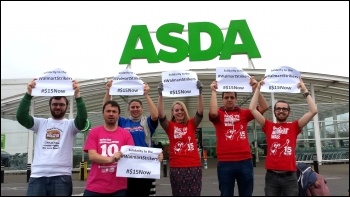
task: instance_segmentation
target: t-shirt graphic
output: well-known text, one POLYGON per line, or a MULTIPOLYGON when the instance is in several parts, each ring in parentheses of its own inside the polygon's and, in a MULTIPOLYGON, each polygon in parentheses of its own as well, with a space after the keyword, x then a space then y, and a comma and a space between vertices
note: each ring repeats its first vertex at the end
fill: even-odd
POLYGON ((284 134, 285 135, 289 134, 288 133, 289 128, 285 128, 281 126, 279 127, 277 127, 273 126, 273 130, 271 135, 271 139, 280 139, 280 135, 284 134))
POLYGON ((47 129, 45 137, 45 141, 44 141, 42 149, 46 149, 44 150, 51 149, 60 149, 60 142, 61 134, 62 130, 58 128, 51 128, 47 129))
POLYGON ((181 138, 185 135, 187 134, 187 127, 181 128, 175 126, 174 129, 174 138, 177 139, 181 138))
POLYGON ((244 129, 243 131, 243 126, 242 124, 238 130, 237 130, 233 128, 232 129, 228 129, 225 133, 226 140, 232 140, 230 141, 235 140, 242 140, 246 139, 246 135, 244 129))
MULTIPOLYGON (((110 157, 114 155, 114 153, 119 151, 120 149, 121 148, 117 145, 120 143, 119 140, 117 140, 109 138, 102 138, 97 140, 99 140, 99 143, 98 143, 102 152, 101 153, 102 156, 110 157)), ((107 164, 100 164, 96 163, 101 171, 101 173, 107 173, 112 172, 112 173, 116 171, 116 166, 117 162, 113 162, 115 163, 107 164)))
POLYGON ((291 146, 289 146, 289 144, 290 140, 288 138, 285 143, 282 146, 282 144, 278 142, 274 142, 271 147, 270 150, 270 155, 277 155, 281 156, 282 154, 286 156, 290 156, 292 153, 291 149, 292 150, 291 146))
POLYGON ((225 126, 234 126, 234 122, 236 122, 240 121, 240 116, 238 115, 234 115, 230 114, 232 115, 225 114, 224 117, 224 122, 225 126))
MULTIPOLYGON (((289 146, 290 139, 286 139, 286 140, 283 144, 279 142, 274 142, 271 147, 270 150, 270 154, 273 155, 277 155, 281 156, 282 154, 286 156, 287 156, 291 155, 292 151, 291 150, 291 146, 289 146)), ((289 128, 285 128, 281 126, 279 127, 273 126, 273 130, 271 134, 271 139, 281 139, 281 135, 287 135, 289 130, 289 128)))
POLYGON ((230 128, 225 131, 225 135, 226 141, 238 140, 242 139, 242 140, 246 139, 246 135, 244 130, 243 132, 243 125, 241 125, 240 124, 239 129, 236 130, 234 127, 234 123, 240 121, 240 115, 236 115, 230 114, 232 115, 226 114, 224 114, 224 122, 225 126, 232 126, 232 128, 230 128))
POLYGON ((180 141, 176 142, 174 146, 174 150, 175 154, 180 154, 184 152, 187 153, 185 152, 190 152, 194 151, 194 144, 195 143, 191 142, 191 137, 189 136, 187 137, 188 141, 186 142, 180 141))

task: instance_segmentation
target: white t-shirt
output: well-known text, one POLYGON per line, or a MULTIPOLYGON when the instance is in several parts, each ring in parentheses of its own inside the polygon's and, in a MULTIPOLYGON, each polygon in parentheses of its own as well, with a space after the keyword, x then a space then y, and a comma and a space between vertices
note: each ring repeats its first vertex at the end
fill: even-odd
POLYGON ((34 118, 34 125, 31 129, 37 134, 36 137, 34 151, 34 157, 31 170, 31 177, 49 177, 63 175, 72 175, 72 152, 75 135, 80 131, 75 127, 74 119, 69 119, 55 120, 51 118, 46 119, 42 118, 34 118))

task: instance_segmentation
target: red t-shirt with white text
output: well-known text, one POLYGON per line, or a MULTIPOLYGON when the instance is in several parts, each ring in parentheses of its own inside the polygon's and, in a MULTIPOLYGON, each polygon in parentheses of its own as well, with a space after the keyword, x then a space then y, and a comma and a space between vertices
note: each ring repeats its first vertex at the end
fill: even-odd
POLYGON ((296 171, 296 159, 295 154, 296 140, 299 133, 301 133, 301 129, 298 125, 298 120, 292 122, 278 123, 274 123, 268 120, 265 120, 265 124, 262 130, 266 134, 267 148, 268 148, 265 166, 266 169, 274 170, 289 171, 296 171))
POLYGON ((225 110, 222 106, 218 111, 218 116, 214 119, 209 116, 209 120, 213 123, 216 131, 217 149, 217 155, 218 161, 240 161, 252 158, 250 145, 247 132, 247 128, 248 122, 254 119, 253 115, 251 114, 250 110, 236 107, 232 110, 225 110))
POLYGON ((193 117, 185 124, 169 121, 168 122, 168 126, 166 132, 170 141, 169 145, 170 159, 170 167, 196 167, 201 166, 195 134, 196 130, 196 126, 193 117))

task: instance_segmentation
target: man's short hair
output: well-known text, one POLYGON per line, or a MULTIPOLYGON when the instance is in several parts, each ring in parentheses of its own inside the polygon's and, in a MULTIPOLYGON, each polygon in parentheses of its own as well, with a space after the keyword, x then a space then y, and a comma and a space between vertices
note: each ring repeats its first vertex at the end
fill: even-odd
POLYGON ((283 100, 278 100, 274 105, 274 109, 273 110, 277 109, 276 108, 276 104, 279 103, 283 103, 287 104, 288 108, 289 111, 290 109, 289 103, 283 100))
POLYGON ((118 114, 122 113, 121 112, 119 104, 117 103, 118 102, 113 100, 109 100, 104 103, 102 113, 103 113, 106 106, 107 105, 109 104, 113 107, 117 107, 118 109, 118 114))
POLYGON ((142 104, 141 100, 137 99, 132 99, 128 104, 129 107, 131 103, 134 102, 138 102, 141 106, 142 108, 142 104))
MULTIPOLYGON (((224 98, 224 94, 227 93, 231 93, 229 92, 222 92, 222 100, 224 98)), ((235 96, 236 99, 237 97, 237 92, 233 92, 235 96)))
POLYGON ((51 97, 49 101, 49 103, 50 107, 53 99, 55 100, 59 100, 63 98, 65 99, 67 107, 69 103, 69 102, 67 98, 68 97, 62 96, 55 96, 51 97))

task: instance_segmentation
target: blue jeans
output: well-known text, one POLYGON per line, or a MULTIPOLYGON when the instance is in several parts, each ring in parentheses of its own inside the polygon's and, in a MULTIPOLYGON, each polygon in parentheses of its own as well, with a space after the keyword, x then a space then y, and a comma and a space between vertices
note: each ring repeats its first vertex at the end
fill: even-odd
POLYGON ((85 190, 83 196, 126 196, 126 189, 121 189, 123 190, 119 190, 113 193, 107 194, 103 194, 95 192, 89 191, 90 190, 85 190))
POLYGON ((254 183, 253 166, 251 159, 240 161, 219 161, 217 165, 217 172, 219 184, 219 189, 221 193, 220 196, 234 196, 235 179, 237 181, 238 189, 239 196, 252 196, 254 183))
POLYGON ((69 175, 61 175, 63 176, 43 177, 30 177, 28 185, 27 196, 71 196, 72 194, 73 186, 72 181, 72 177, 69 175))
POLYGON ((264 190, 265 192, 265 196, 298 196, 298 181, 296 173, 294 172, 289 175, 283 176, 267 171, 265 177, 265 186, 264 190))

